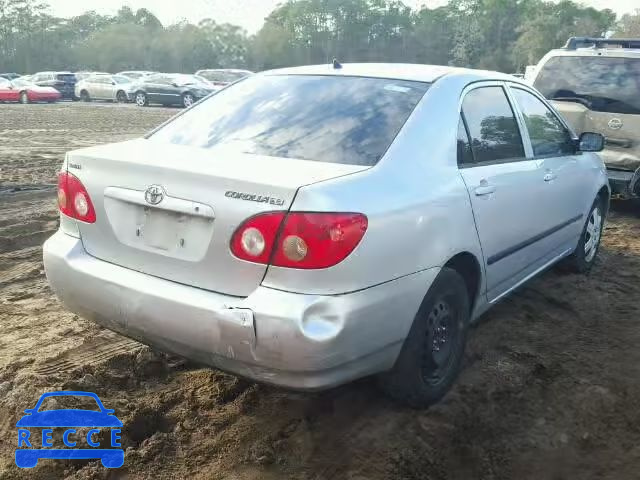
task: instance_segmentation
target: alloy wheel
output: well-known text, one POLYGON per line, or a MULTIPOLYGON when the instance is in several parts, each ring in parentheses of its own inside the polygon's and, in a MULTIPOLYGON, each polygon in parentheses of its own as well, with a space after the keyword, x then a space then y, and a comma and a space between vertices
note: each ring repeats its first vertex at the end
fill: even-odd
POLYGON ((141 92, 136 94, 136 104, 139 106, 145 106, 146 104, 146 95, 143 93, 141 92))
POLYGON ((602 224, 602 213, 599 205, 596 205, 591 212, 588 219, 585 231, 584 247, 585 259, 588 262, 592 262, 597 252, 601 236, 602 224))

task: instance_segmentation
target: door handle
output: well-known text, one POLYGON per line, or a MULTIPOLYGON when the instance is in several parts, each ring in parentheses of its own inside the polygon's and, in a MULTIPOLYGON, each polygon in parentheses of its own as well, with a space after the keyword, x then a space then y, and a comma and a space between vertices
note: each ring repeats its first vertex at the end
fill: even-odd
POLYGON ((492 185, 481 183, 481 185, 475 188, 474 191, 475 195, 478 196, 488 195, 495 192, 496 188, 492 185))
POLYGON ((551 172, 546 172, 543 178, 545 182, 549 182, 557 178, 557 175, 551 172))

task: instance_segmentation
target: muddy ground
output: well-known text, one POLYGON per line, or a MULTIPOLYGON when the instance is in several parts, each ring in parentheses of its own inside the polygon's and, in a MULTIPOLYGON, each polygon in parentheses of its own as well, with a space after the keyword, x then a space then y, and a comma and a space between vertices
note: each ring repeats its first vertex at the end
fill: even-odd
POLYGON ((494 309, 472 331, 463 374, 452 392, 438 405, 427 411, 406 410, 381 397, 370 379, 320 394, 298 394, 258 385, 160 353, 102 329, 63 310, 47 286, 41 261, 41 243, 57 229, 54 177, 67 149, 139 136, 178 111, 173 109, 69 103, 54 105, 0 105, 0 478, 94 478, 331 479, 536 479, 640 479, 640 204, 616 202, 607 224, 600 259, 588 277, 549 271, 494 309), (124 468, 108 471, 95 462, 42 460, 34 470, 18 470, 12 460, 18 439, 15 424, 24 409, 32 407, 43 392, 58 389, 94 390, 124 423, 122 439, 126 452, 124 468))

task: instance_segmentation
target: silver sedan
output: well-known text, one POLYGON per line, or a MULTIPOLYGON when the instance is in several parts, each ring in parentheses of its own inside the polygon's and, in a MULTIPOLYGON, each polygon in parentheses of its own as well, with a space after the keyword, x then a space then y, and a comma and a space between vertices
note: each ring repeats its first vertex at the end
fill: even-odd
POLYGON ((585 272, 595 263, 609 196, 606 171, 598 155, 604 138, 587 132, 579 138, 539 93, 511 75, 435 66, 390 64, 336 65, 320 65, 260 73, 244 79, 197 104, 142 139, 69 152, 59 175, 60 230, 44 245, 44 265, 51 286, 69 310, 140 341, 255 380, 305 390, 327 388, 376 373, 385 392, 408 405, 424 407, 442 398, 459 372, 469 325, 507 294, 560 260, 575 271, 585 272))
POLYGON ((100 74, 94 74, 76 83, 75 90, 76 97, 86 102, 93 100, 105 100, 123 103, 133 100, 133 89, 134 83, 132 79, 128 77, 120 75, 100 74))

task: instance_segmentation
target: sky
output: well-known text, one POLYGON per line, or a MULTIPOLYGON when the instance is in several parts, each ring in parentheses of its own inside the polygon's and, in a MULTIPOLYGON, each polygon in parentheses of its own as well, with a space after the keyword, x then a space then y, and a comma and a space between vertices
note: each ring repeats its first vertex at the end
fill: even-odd
MULTIPOLYGON (((264 19, 282 0, 182 0, 178 1, 161 0, 48 0, 54 15, 66 17, 77 15, 89 10, 95 10, 99 13, 108 14, 113 14, 123 5, 128 5, 134 10, 141 8, 146 8, 152 12, 166 25, 185 19, 193 23, 197 22, 204 18, 211 18, 220 23, 231 23, 243 27, 250 33, 254 33, 262 26, 264 19)), ((640 0, 581 0, 584 4, 598 8, 610 8, 620 15, 625 13, 629 13, 640 7, 640 0)), ((405 4, 413 8, 419 8, 422 4, 432 8, 445 4, 448 0, 404 0, 405 4)))

